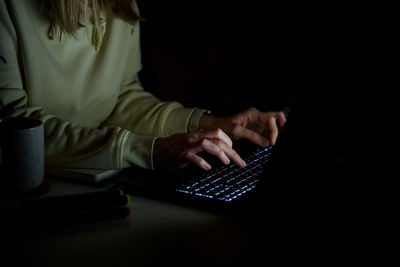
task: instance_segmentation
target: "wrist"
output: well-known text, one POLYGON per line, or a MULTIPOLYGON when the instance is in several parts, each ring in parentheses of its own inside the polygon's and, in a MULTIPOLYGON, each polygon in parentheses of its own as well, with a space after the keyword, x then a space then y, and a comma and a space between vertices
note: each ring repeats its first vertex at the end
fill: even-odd
POLYGON ((213 115, 204 113, 200 118, 198 126, 198 129, 211 129, 215 128, 216 123, 215 122, 217 118, 213 115))
MULTIPOLYGON (((198 109, 196 108, 192 114, 188 125, 188 132, 192 132, 202 128, 200 125, 200 119, 206 114, 211 114, 211 111, 203 109, 198 109)), ((203 127, 204 125, 204 118, 203 120, 203 127)))

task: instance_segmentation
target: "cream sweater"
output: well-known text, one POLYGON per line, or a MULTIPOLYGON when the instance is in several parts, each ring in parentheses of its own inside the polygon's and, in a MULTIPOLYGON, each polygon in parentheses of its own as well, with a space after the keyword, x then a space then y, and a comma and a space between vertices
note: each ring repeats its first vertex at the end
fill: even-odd
POLYGON ((0 118, 19 116, 39 118, 44 122, 46 167, 113 169, 119 169, 135 165, 146 168, 152 168, 152 151, 155 138, 188 131, 188 128, 196 128, 203 109, 185 108, 177 102, 163 102, 144 90, 138 79, 138 73, 141 68, 139 38, 139 24, 132 26, 117 18, 104 17, 102 41, 97 50, 93 44, 93 27, 89 21, 73 36, 69 35, 57 36, 49 22, 41 11, 39 0, 0 0, 0 118))

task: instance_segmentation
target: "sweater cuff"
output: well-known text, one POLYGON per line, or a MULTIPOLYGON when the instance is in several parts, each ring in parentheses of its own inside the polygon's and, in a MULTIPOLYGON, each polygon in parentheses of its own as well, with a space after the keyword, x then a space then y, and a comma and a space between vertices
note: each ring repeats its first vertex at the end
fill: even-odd
POLYGON ((147 169, 154 169, 153 162, 153 149, 154 143, 157 138, 153 136, 146 136, 134 134, 130 132, 127 136, 122 148, 122 163, 121 161, 122 168, 130 167, 134 165, 147 169))
POLYGON ((201 117, 204 113, 209 114, 211 114, 211 111, 204 109, 200 109, 196 108, 192 114, 190 119, 189 121, 188 128, 188 132, 192 132, 197 130, 198 128, 199 122, 201 117))

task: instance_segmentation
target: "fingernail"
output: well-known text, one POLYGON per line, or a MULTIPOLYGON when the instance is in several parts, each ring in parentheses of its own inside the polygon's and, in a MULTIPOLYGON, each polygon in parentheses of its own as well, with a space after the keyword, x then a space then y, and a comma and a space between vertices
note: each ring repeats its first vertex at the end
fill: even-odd
POLYGON ((207 163, 205 163, 204 166, 207 171, 211 169, 211 165, 210 165, 207 163))
POLYGON ((223 155, 223 160, 225 164, 229 164, 230 162, 229 158, 225 155, 223 155))
POLYGON ((247 165, 245 161, 243 160, 241 160, 241 165, 244 167, 247 165))
POLYGON ((271 144, 273 147, 276 143, 276 139, 275 139, 271 141, 271 144))
POLYGON ((270 144, 269 140, 265 139, 264 140, 264 146, 266 147, 270 144))

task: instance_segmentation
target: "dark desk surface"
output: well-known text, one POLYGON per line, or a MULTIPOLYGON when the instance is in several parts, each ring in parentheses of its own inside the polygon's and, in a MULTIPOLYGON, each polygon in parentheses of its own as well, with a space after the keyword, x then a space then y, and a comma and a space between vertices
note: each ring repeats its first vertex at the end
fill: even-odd
MULTIPOLYGON (((241 263, 251 266, 261 263, 267 263, 282 257, 287 239, 289 234, 276 231, 271 225, 260 223, 254 224, 237 220, 220 215, 143 197, 131 194, 131 215, 124 219, 65 227, 57 229, 45 229, 34 231, 2 232, 2 245, 5 256, 15 263, 25 263, 29 266, 159 266, 169 263, 173 264, 180 263, 190 266, 225 266, 241 263)), ((90 191, 90 186, 66 182, 60 188, 58 180, 49 179, 50 184, 59 192, 65 192, 75 187, 79 191, 90 191)))
MULTIPOLYGON (((370 181, 357 170, 338 171, 333 179, 340 185, 345 184, 345 188, 332 195, 332 206, 317 205, 326 210, 322 213, 320 209, 316 209, 306 223, 294 230, 287 231, 269 223, 260 216, 256 218, 233 217, 163 201, 157 200, 131 193, 131 215, 124 219, 49 229, 10 231, 6 229, 0 229, 0 263, 10 262, 17 266, 68 266, 158 266, 172 264, 179 264, 191 266, 229 266, 242 264, 246 266, 265 266, 269 263, 289 262, 293 263, 306 262, 333 263, 369 261, 375 257, 380 260, 384 259, 378 251, 385 243, 380 240, 380 236, 391 236, 384 232, 388 225, 374 209, 383 209, 377 203, 377 191, 368 190, 370 181), (354 183, 342 183, 350 179, 354 183), (327 216, 323 219, 319 213, 327 216), (386 227, 380 227, 382 221, 386 227)), ((49 178, 50 190, 46 196, 97 190, 109 187, 113 184, 86 185, 64 180, 49 178)), ((293 224, 299 225, 301 218, 294 218, 293 224)), ((315 199, 314 203, 320 203, 321 199, 315 199)), ((328 180, 329 185, 334 180, 328 180)))

